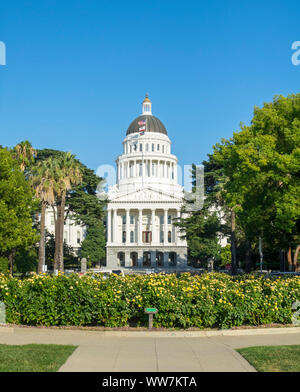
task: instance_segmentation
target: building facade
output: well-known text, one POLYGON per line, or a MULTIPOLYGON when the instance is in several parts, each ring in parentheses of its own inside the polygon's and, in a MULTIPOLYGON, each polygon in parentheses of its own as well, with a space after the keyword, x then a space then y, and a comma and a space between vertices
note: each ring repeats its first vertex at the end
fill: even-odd
MULTIPOLYGON (((74 255, 78 255, 82 242, 85 237, 86 232, 86 228, 83 224, 82 226, 77 224, 73 218, 72 220, 72 214, 69 213, 64 225, 64 240, 68 246, 72 248, 74 255)), ((45 219, 45 227, 47 231, 51 234, 55 234, 55 226, 54 213, 52 207, 48 207, 46 210, 45 219)))
POLYGON ((177 182, 177 157, 171 153, 171 142, 168 136, 166 128, 158 118, 152 115, 152 104, 147 95, 142 105, 142 114, 130 124, 123 142, 123 153, 116 158, 117 175, 116 184, 108 190, 107 221, 107 267, 160 268, 184 268, 187 264, 187 242, 180 237, 178 228, 174 226, 174 222, 180 217, 183 200, 183 189, 177 182))

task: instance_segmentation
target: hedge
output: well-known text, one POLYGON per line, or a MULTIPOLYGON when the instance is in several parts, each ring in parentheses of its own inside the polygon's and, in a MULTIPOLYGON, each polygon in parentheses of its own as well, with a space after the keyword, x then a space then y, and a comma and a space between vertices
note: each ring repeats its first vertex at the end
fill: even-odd
POLYGON ((121 276, 113 275, 105 280, 100 276, 79 276, 75 274, 68 277, 62 274, 55 277, 47 275, 36 275, 23 280, 0 274, 0 300, 6 304, 6 322, 16 324, 54 326, 93 326, 97 325, 106 327, 147 326, 147 317, 144 313, 144 307, 156 307, 159 311, 154 317, 154 327, 180 328, 196 327, 201 328, 227 328, 244 325, 260 325, 273 323, 290 324, 293 312, 291 304, 300 299, 300 277, 284 278, 266 278, 261 276, 245 275, 234 278, 225 274, 211 273, 194 276, 186 273, 177 278, 175 274, 131 275, 121 276))

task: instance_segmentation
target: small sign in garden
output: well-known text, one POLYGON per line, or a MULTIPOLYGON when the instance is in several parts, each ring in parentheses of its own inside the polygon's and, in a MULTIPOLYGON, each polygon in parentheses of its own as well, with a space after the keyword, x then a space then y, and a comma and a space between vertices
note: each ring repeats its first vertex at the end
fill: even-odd
POLYGON ((149 322, 148 329, 151 330, 153 326, 153 314, 155 314, 159 311, 155 308, 146 308, 144 309, 145 313, 149 315, 149 322))

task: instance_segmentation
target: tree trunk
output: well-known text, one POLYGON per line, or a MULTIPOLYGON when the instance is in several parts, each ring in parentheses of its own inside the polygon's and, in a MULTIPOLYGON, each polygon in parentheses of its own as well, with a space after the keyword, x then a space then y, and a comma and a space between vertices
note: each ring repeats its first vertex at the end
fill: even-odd
POLYGON ((300 250, 300 245, 297 245, 294 255, 294 271, 298 272, 299 270, 298 261, 298 257, 300 250))
POLYGON ((43 267, 45 264, 45 218, 46 206, 46 202, 42 200, 41 220, 40 223, 40 232, 39 251, 38 271, 38 273, 42 273, 43 271, 43 267))
POLYGON ((55 275, 56 270, 58 270, 58 264, 59 246, 59 242, 60 234, 59 236, 60 230, 60 215, 61 207, 60 203, 57 203, 56 208, 55 228, 55 244, 54 263, 53 267, 54 271, 53 271, 55 275))
POLYGON ((8 258, 9 258, 10 274, 13 275, 14 260, 16 252, 16 249, 12 249, 12 251, 10 253, 8 258))
POLYGON ((64 260, 63 255, 64 235, 64 219, 65 207, 66 193, 64 192, 63 191, 60 210, 60 215, 59 234, 59 238, 58 257, 58 267, 59 271, 63 272, 64 270, 64 260))
POLYGON ((290 246, 289 244, 288 253, 287 251, 287 256, 288 266, 289 272, 292 272, 293 270, 292 252, 291 244, 290 246))
POLYGON ((246 247, 245 264, 245 269, 246 273, 250 273, 252 268, 252 264, 251 249, 251 244, 249 240, 247 240, 246 243, 246 247))
POLYGON ((234 209, 232 209, 231 214, 231 262, 232 274, 235 275, 237 274, 237 266, 236 251, 236 247, 235 228, 236 228, 235 221, 235 213, 234 209))

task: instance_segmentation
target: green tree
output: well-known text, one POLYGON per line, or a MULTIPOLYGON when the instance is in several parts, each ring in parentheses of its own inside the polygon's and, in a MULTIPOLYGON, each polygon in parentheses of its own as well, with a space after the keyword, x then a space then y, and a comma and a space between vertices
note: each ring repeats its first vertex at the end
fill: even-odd
POLYGON ((87 230, 87 235, 83 242, 82 242, 80 254, 82 258, 83 257, 87 258, 90 262, 94 263, 95 262, 100 262, 104 258, 105 254, 105 247, 106 243, 104 227, 101 221, 96 224, 90 225, 87 230))
POLYGON ((0 218, 1 222, 0 229, 0 254, 9 256, 10 263, 10 271, 13 272, 13 256, 18 248, 26 247, 31 245, 37 241, 36 231, 32 228, 32 216, 36 206, 33 192, 18 164, 18 163, 7 149, 0 148, 0 218))
POLYGON ((265 103, 262 108, 255 108, 251 126, 241 125, 241 132, 236 132, 230 140, 215 146, 214 153, 216 160, 223 163, 225 172, 229 179, 226 183, 223 195, 228 206, 235 206, 236 212, 249 240, 257 240, 259 236, 263 237, 264 241, 280 249, 286 248, 290 270, 297 268, 297 248, 299 251, 300 204, 300 94, 285 97, 277 95, 271 103, 265 103), (292 261, 292 248, 296 250, 292 261))
MULTIPOLYGON (((88 244, 89 249, 97 249, 97 251, 92 253, 96 255, 93 259, 96 261, 102 258, 101 254, 105 254, 105 242, 101 239, 104 232, 104 225, 103 223, 105 202, 98 199, 97 196, 97 189, 98 185, 102 179, 95 174, 93 170, 89 169, 78 160, 76 160, 82 171, 82 180, 78 185, 72 184, 72 188, 68 190, 66 195, 65 218, 71 214, 73 219, 79 224, 83 224, 87 226, 87 234, 84 242, 88 244), (100 238, 95 235, 98 231, 100 238)), ((58 158, 64 153, 60 151, 46 149, 44 150, 38 150, 37 160, 54 159, 58 158)))

